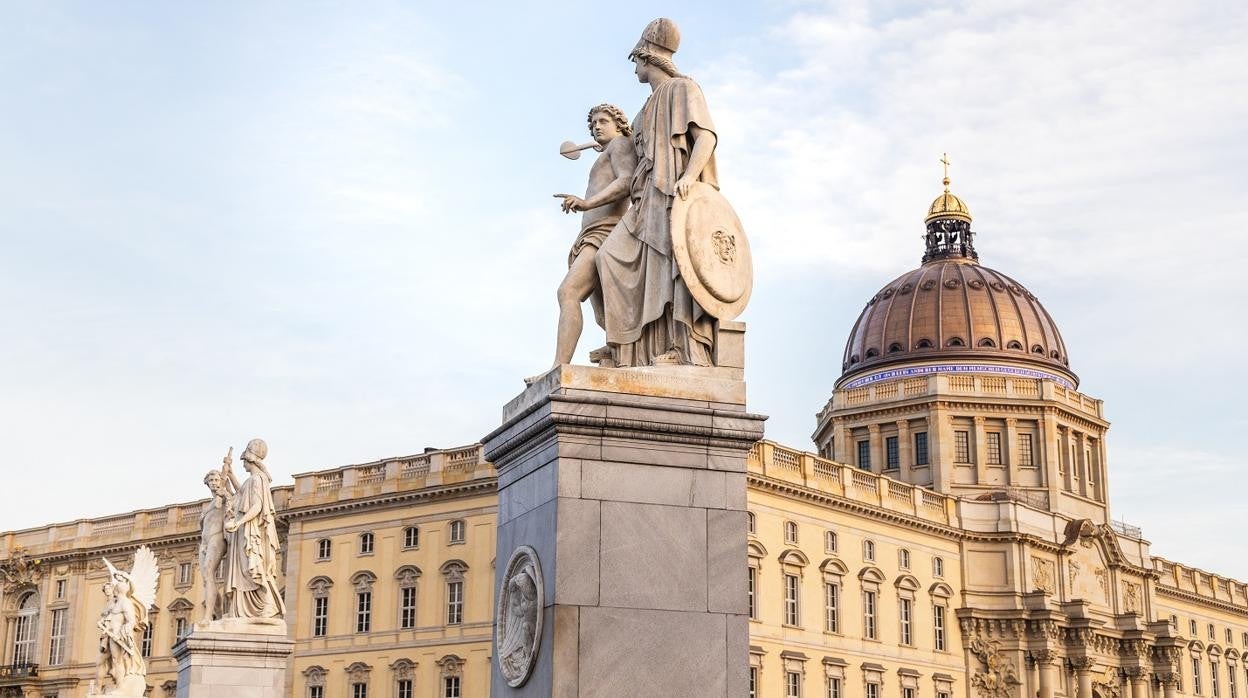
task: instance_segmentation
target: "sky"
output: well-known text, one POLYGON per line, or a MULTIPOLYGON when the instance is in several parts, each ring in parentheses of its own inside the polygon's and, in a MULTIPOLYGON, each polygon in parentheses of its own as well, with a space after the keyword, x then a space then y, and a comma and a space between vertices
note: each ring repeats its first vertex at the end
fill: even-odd
MULTIPOLYGON (((755 266, 754 296, 746 313, 749 408, 768 415, 767 438, 810 451, 816 413, 831 396, 847 334, 867 298, 920 261, 925 208, 940 190, 940 154, 950 153, 953 188, 974 214, 981 262, 1018 279, 1037 295, 1060 326, 1083 392, 1106 401, 1112 516, 1142 527, 1156 554, 1248 581, 1248 544, 1236 527, 1248 511, 1239 490, 1244 454, 1248 294, 1239 272, 1248 268, 1248 4, 1231 2, 865 2, 655 3, 373 3, 10 3, 0 9, 0 377, 0 531, 199 499, 202 474, 257 435, 270 443, 269 466, 280 484, 296 473, 474 442, 498 425, 502 406, 552 360, 557 288, 578 223, 550 195, 583 187, 591 158, 559 158, 560 141, 587 142, 587 108, 612 101, 632 115, 648 95, 625 58, 649 19, 670 15, 683 30, 676 63, 703 86, 717 126, 720 185, 750 234, 755 266)), ((576 361, 603 341, 589 322, 576 361)))

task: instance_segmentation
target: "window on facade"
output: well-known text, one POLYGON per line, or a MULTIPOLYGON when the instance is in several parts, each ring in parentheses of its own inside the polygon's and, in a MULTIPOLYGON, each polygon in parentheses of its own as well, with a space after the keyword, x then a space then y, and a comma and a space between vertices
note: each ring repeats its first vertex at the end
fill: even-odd
POLYGON ((784 574, 784 591, 785 625, 794 626, 800 626, 800 600, 799 596, 800 590, 798 575, 784 574))
POLYGON ((357 633, 366 633, 371 631, 371 591, 359 591, 357 594, 357 602, 356 621, 355 625, 357 633))
POLYGON ((54 665, 59 665, 64 661, 65 635, 65 621, 66 609, 53 609, 51 616, 50 641, 49 659, 47 664, 54 665))
POLYGON ((457 676, 451 676, 444 679, 444 685, 443 698, 462 698, 461 693, 461 678, 457 676))
POLYGON ((417 599, 416 588, 412 586, 400 588, 400 629, 411 629, 416 627, 416 609, 417 599))
MULTIPOLYGON (((1241 637, 1241 644, 1246 648, 1248 648, 1248 632, 1245 632, 1241 637)), ((1248 663, 1244 666, 1248 667, 1248 663)))
POLYGON ((413 681, 410 679, 402 679, 397 681, 396 690, 396 698, 413 698, 413 681))
POLYGON ((451 521, 450 527, 449 542, 452 543, 464 543, 466 539, 466 523, 462 520, 451 521))
POLYGON ((1210 623, 1207 628, 1208 638, 1211 640, 1216 640, 1216 630, 1214 624, 1210 623))
POLYGON ((941 579, 944 575, 944 568, 943 559, 939 557, 933 557, 933 575, 941 579))
POLYGON ((902 698, 915 698, 915 689, 910 687, 902 687, 902 698))
POLYGON ((1225 642, 1229 645, 1233 643, 1233 633, 1230 628, 1226 628, 1224 632, 1225 632, 1225 642))
POLYGON ((1033 444, 1033 438, 1031 434, 1019 434, 1018 439, 1018 463, 1022 466, 1035 466, 1033 444))
POLYGON ((752 566, 747 567, 748 577, 748 589, 747 594, 749 619, 758 619, 756 599, 757 583, 757 569, 752 566))
POLYGON ((798 527, 796 523, 791 521, 786 521, 784 524, 784 538, 786 544, 795 545, 798 543, 798 527))
POLYGON ((1211 659, 1210 664, 1210 689, 1212 698, 1220 698, 1219 673, 1219 666, 1216 660, 1211 659))
POLYGON ((55 599, 64 599, 66 590, 66 580, 62 579, 56 580, 55 589, 55 599))
POLYGON ((1197 627, 1197 620, 1189 620, 1189 635, 1196 636, 1198 632, 1197 627))
POLYGON ((825 553, 836 553, 838 546, 838 537, 836 531, 825 531, 825 553))
POLYGON ((193 579, 192 576, 192 568, 191 563, 187 562, 179 563, 178 574, 178 583, 184 585, 191 584, 193 579))
POLYGON ((756 524, 756 515, 752 512, 747 512, 747 532, 752 535, 757 533, 757 529, 756 524))
POLYGON ((419 528, 414 526, 404 528, 404 548, 408 549, 419 548, 419 528))
POLYGON ((367 684, 361 683, 352 683, 352 698, 368 698, 368 689, 367 684))
POLYGON ((801 694, 801 675, 799 672, 789 671, 786 674, 786 698, 800 698, 801 694))
POLYGON ((868 440, 857 441, 857 465, 859 469, 871 471, 870 444, 868 440))
POLYGON ((914 459, 915 465, 929 465, 928 443, 927 432, 918 432, 914 434, 914 459))
POLYGON ((371 532, 364 532, 359 537, 358 553, 361 555, 365 555, 372 554, 374 550, 374 534, 371 532))
POLYGON ((840 677, 827 677, 827 683, 826 698, 842 698, 842 690, 841 692, 842 682, 840 677))
POLYGON ((182 617, 178 617, 174 619, 174 645, 187 634, 189 626, 187 619, 182 617))
POLYGON ((1001 444, 1001 434, 998 432, 990 432, 986 433, 987 461, 988 464, 998 465, 1003 464, 1001 444))
POLYGON ((1202 690, 1200 660, 1193 657, 1192 663, 1193 673, 1193 689, 1196 694, 1201 694, 1202 690))
POLYGON ((834 633, 839 633, 839 616, 840 594, 840 584, 833 582, 825 582, 825 632, 834 633))
POLYGON ((758 671, 756 667, 750 667, 749 674, 749 692, 748 694, 749 698, 758 698, 757 688, 758 682, 758 671))
POLYGON ((322 596, 313 599, 313 637, 324 637, 327 633, 328 607, 328 597, 322 596))
POLYGON ((326 560, 330 559, 332 545, 330 539, 321 539, 317 541, 317 560, 326 560))
POLYGON ((894 436, 890 436, 885 438, 886 454, 886 464, 888 469, 898 469, 900 466, 900 459, 898 437, 894 436))
POLYGON ((911 565, 911 555, 909 550, 902 548, 899 552, 899 567, 904 570, 909 570, 911 565))
POLYGON ((955 441, 955 461, 959 463, 970 463, 969 431, 954 431, 955 441))
POLYGON ((1234 664, 1228 662, 1228 671, 1227 678, 1228 692, 1229 698, 1238 698, 1237 693, 1237 686, 1236 669, 1234 664))
POLYGON ((938 651, 946 651, 946 610, 944 606, 940 605, 933 605, 934 648, 938 651))
POLYGON ((869 683, 865 685, 867 690, 866 694, 866 698, 880 698, 880 685, 877 683, 869 683))
POLYGON ((448 625, 457 625, 463 623, 463 608, 464 604, 463 591, 463 581, 451 581, 447 583, 447 606, 446 621, 448 625))
POLYGON ((865 540, 863 543, 863 559, 866 561, 875 561, 875 545, 873 541, 869 540, 865 540))
POLYGON ((944 691, 938 691, 937 694, 937 698, 950 698, 950 694, 948 692, 944 691))
POLYGON ((863 590, 863 615, 864 638, 872 640, 877 639, 877 592, 869 590, 863 590))
POLYGON ((308 698, 325 698, 324 686, 308 686, 308 698))
POLYGON ((153 638, 153 630, 154 622, 149 622, 144 628, 141 638, 140 647, 140 652, 142 657, 147 658, 151 657, 153 638))
POLYGON ((900 636, 902 645, 913 645, 912 623, 913 603, 911 599, 905 598, 901 598, 899 601, 900 636))

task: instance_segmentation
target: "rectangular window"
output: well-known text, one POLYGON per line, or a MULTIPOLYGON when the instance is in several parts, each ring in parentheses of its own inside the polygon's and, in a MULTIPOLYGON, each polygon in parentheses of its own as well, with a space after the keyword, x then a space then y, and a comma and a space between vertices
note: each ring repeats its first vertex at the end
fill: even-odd
POLYGON ((327 633, 328 603, 328 597, 314 597, 313 622, 313 637, 324 637, 327 633))
POLYGON ((969 431, 955 431, 955 462, 960 463, 970 463, 969 431))
POLYGON ((875 683, 870 683, 866 685, 867 692, 865 698, 880 698, 880 685, 875 683))
POLYGON ((178 582, 183 585, 192 583, 192 568, 191 563, 187 562, 179 564, 178 582))
POLYGON ((1212 640, 1216 640, 1216 630, 1214 624, 1208 624, 1208 639, 1212 640))
POLYGON ((841 684, 841 679, 838 677, 829 677, 827 680, 827 685, 826 698, 842 698, 841 684))
POLYGON ((786 698, 800 698, 801 694, 801 676, 799 672, 786 672, 786 698))
POLYGON ((55 595, 56 599, 64 599, 66 590, 66 580, 62 579, 56 580, 55 591, 55 595))
POLYGON ((871 471, 870 445, 869 440, 857 441, 857 465, 859 469, 871 471))
POLYGON ((946 651, 946 629, 945 607, 940 605, 933 605, 934 648, 939 651, 946 651))
POLYGON ((795 575, 784 574, 785 593, 785 624, 791 626, 796 626, 800 625, 799 591, 799 578, 795 575))
POLYGON ((448 625, 457 625, 463 623, 463 606, 464 602, 463 593, 463 581, 453 581, 447 583, 447 614, 446 616, 448 625))
POLYGON ((413 682, 409 679, 402 679, 397 682, 396 698, 413 698, 413 682))
POLYGON ((368 691, 367 684, 360 683, 352 684, 352 698, 368 698, 368 691))
POLYGON ((34 621, 36 617, 31 615, 19 615, 15 623, 13 664, 28 664, 34 661, 36 652, 34 634, 34 621))
POLYGON ((863 591, 863 598, 864 620, 864 637, 871 640, 877 639, 876 607, 877 593, 873 591, 863 591))
POLYGON ((898 469, 900 466, 900 461, 898 437, 894 436, 890 436, 885 438, 887 466, 888 469, 898 469))
POLYGON ((324 690, 324 686, 308 686, 308 694, 309 698, 325 698, 324 690))
POLYGON ((466 539, 466 523, 462 520, 455 520, 450 525, 450 543, 463 543, 466 539))
POLYGON ((1193 685, 1194 693, 1199 695, 1202 691, 1201 677, 1200 660, 1193 658, 1192 662, 1193 672, 1193 685))
POLYGON ((372 554, 374 551, 374 534, 370 532, 365 532, 359 536, 358 554, 363 555, 372 554))
POLYGON ((414 527, 407 527, 404 531, 404 547, 410 549, 419 547, 419 528, 412 526, 414 527))
POLYGON ((1210 677, 1210 686, 1212 698, 1220 698, 1219 673, 1219 666, 1217 662, 1211 660, 1210 665, 1211 672, 1210 677))
POLYGON ((937 698, 950 698, 950 694, 948 692, 944 691, 939 691, 937 694, 937 698))
POLYGON ((987 464, 998 465, 1003 464, 1001 444, 1001 434, 998 432, 987 432, 986 436, 987 440, 987 464))
POLYGON ((748 610, 750 619, 757 619, 756 591, 757 577, 757 569, 751 566, 747 568, 748 576, 747 596, 748 600, 748 610))
POLYGON ((58 665, 62 663, 64 659, 65 635, 65 619, 66 609, 54 609, 51 616, 49 665, 58 665))
POLYGON ((153 638, 153 624, 149 622, 145 626, 141 637, 140 648, 141 657, 147 658, 151 657, 153 638))
POLYGON ((370 632, 371 626, 371 591, 357 592, 357 600, 356 633, 365 633, 370 632))
POLYGON ((1228 663, 1228 692, 1229 698, 1237 698, 1237 683, 1235 667, 1233 664, 1228 663))
POLYGON ((749 698, 757 698, 758 671, 756 667, 750 667, 749 674, 749 692, 748 694, 749 698))
POLYGON ((453 676, 444 678, 444 687, 443 698, 462 698, 461 693, 461 678, 457 676, 453 676))
POLYGON ((939 557, 935 557, 933 560, 933 576, 940 578, 944 576, 944 568, 943 559, 939 557))
POLYGON ((915 689, 910 687, 903 687, 902 692, 902 698, 915 698, 915 689))
POLYGON ((416 627, 416 610, 417 596, 415 587, 405 587, 400 590, 400 629, 411 629, 416 627))
POLYGON ((1197 620, 1189 620, 1189 635, 1196 636, 1198 631, 1197 628, 1197 620))
POLYGON ((1019 434, 1018 451, 1018 463, 1022 466, 1035 466, 1033 444, 1033 436, 1030 434, 1019 434))
POLYGON ((185 636, 188 626, 187 619, 183 618, 176 618, 175 621, 174 636, 173 644, 175 644, 185 636))
POLYGON ((331 541, 327 539, 322 539, 317 542, 317 560, 328 560, 331 556, 331 541))
POLYGON ((929 465, 929 459, 927 432, 918 432, 914 434, 914 444, 915 450, 914 459, 915 465, 929 465))
POLYGON ((899 603, 900 633, 901 645, 913 645, 912 624, 912 613, 913 603, 911 599, 905 598, 900 598, 899 603))
POLYGON ((825 632, 834 633, 839 633, 839 605, 840 585, 836 583, 825 583, 825 632))

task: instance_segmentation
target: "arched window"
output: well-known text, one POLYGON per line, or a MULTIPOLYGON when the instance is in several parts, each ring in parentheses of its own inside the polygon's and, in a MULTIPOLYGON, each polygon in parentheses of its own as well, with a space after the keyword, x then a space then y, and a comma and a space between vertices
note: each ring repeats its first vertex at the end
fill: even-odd
POLYGON ((444 564, 440 569, 445 579, 446 601, 446 612, 445 619, 447 625, 461 625, 464 621, 465 586, 465 579, 468 568, 467 564, 460 560, 451 560, 444 564))
POLYGON ((390 665, 395 684, 394 698, 414 698, 414 686, 416 675, 416 663, 406 658, 400 658, 390 665))
POLYGON ((369 698, 369 684, 371 669, 372 667, 360 661, 356 661, 346 668, 350 690, 349 698, 369 698))
POLYGON ((1032 351, 1034 353, 1043 356, 1045 352, 1043 347, 1038 344, 1032 346, 1032 351))
POLYGON ((920 339, 915 346, 916 349, 927 349, 933 347, 933 342, 928 339, 920 339))
POLYGON ((331 556, 332 544, 331 539, 319 539, 317 542, 317 560, 329 560, 331 556))
POLYGON ((796 523, 791 521, 786 521, 784 524, 784 539, 786 544, 795 545, 798 543, 798 527, 796 523))
POLYGON ((334 582, 326 576, 318 576, 309 581, 308 586, 312 593, 313 604, 312 625, 313 637, 323 637, 327 635, 329 596, 334 582))
POLYGON ((464 543, 466 540, 466 524, 464 520, 455 520, 450 523, 449 530, 449 543, 454 544, 464 543))
POLYGON ((440 669, 441 690, 439 698, 463 698, 463 668, 465 660, 455 654, 447 655, 436 661, 440 669))
POLYGON ((906 570, 910 569, 911 563, 911 555, 909 550, 903 548, 899 550, 899 569, 906 570))
POLYGON ((369 555, 373 554, 374 548, 374 534, 371 532, 363 532, 359 537, 358 555, 369 555))
POLYGON ((302 672, 305 678, 306 694, 306 698, 325 698, 326 670, 317 664, 309 667, 302 672))
POLYGON ((873 541, 869 540, 863 540, 863 559, 866 561, 875 561, 875 545, 873 541))
POLYGON ((36 648, 39 607, 39 599, 36 592, 30 591, 19 599, 17 612, 14 625, 13 663, 18 665, 34 663, 37 657, 36 648))
POLYGON ((419 547, 419 528, 415 526, 410 526, 405 528, 403 533, 404 537, 404 549, 414 549, 419 547))
POLYGON ((371 631, 372 590, 377 578, 371 571, 361 571, 352 576, 351 581, 356 593, 355 626, 355 633, 367 633, 371 631))
POLYGON ((876 348, 871 348, 867 350, 865 357, 869 359, 877 357, 880 354, 876 348))
POLYGON ((939 578, 943 578, 944 574, 944 566, 943 559, 939 557, 934 557, 932 562, 933 568, 933 576, 939 578))
POLYGON ((959 337, 953 337, 947 341, 947 346, 952 347, 964 347, 965 343, 963 339, 959 337))
POLYGON ((887 352, 891 354, 900 352, 903 350, 903 346, 899 343, 893 343, 889 345, 887 352))
POLYGON ((991 348, 996 347, 995 341, 990 338, 985 337, 980 339, 978 343, 978 347, 991 348))
POLYGON ((755 514, 751 511, 747 511, 747 532, 752 535, 757 533, 757 529, 756 522, 756 518, 755 514))
POLYGON ((1023 345, 1019 342, 1015 340, 1012 340, 1007 343, 1007 349, 1016 350, 1023 350, 1023 345))
POLYGON ((831 530, 825 531, 825 552, 831 554, 837 552, 838 546, 838 536, 836 532, 831 530))

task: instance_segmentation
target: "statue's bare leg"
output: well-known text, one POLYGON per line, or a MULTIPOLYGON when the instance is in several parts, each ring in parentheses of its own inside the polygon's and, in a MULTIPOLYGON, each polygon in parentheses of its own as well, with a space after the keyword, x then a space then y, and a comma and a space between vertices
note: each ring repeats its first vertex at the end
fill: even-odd
POLYGON ((560 310, 554 367, 571 362, 583 328, 583 319, 581 305, 591 294, 598 282, 597 272, 594 257, 596 248, 586 245, 575 259, 557 293, 560 310))

